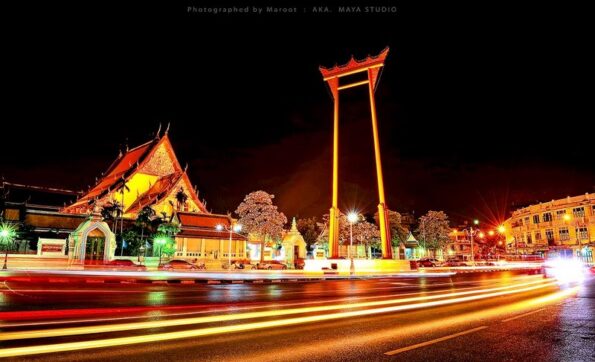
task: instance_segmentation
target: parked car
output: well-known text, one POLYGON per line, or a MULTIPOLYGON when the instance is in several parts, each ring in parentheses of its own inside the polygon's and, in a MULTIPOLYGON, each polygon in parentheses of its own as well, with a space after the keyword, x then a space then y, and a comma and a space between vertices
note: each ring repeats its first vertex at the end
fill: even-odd
POLYGON ((439 263, 436 259, 430 258, 422 258, 417 261, 417 265, 420 267, 434 267, 438 265, 439 263))
POLYGON ((105 268, 113 270, 138 271, 146 271, 146 266, 134 263, 132 260, 126 259, 115 259, 110 261, 103 264, 105 268))
POLYGON ((273 260, 269 261, 265 261, 257 264, 257 269, 274 270, 286 270, 288 266, 284 264, 279 261, 273 260))
POLYGON ((196 265, 189 262, 185 260, 172 260, 164 264, 162 264, 157 268, 160 270, 168 271, 179 270, 198 270, 199 266, 196 265))

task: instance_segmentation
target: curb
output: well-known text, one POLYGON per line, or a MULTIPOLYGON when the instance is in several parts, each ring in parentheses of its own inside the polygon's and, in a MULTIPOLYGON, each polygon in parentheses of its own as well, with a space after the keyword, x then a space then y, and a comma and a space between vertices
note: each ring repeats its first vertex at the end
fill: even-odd
MULTIPOLYGON (((49 283, 56 284, 72 283, 93 284, 140 284, 163 285, 180 285, 203 284, 207 285, 236 284, 265 284, 298 283, 328 281, 363 280, 377 277, 384 278, 388 276, 360 275, 351 276, 347 275, 344 276, 333 273, 330 273, 313 277, 296 277, 269 279, 185 279, 178 278, 174 279, 149 279, 131 278, 87 277, 41 276, 37 278, 29 276, 0 277, 0 281, 29 282, 49 283)), ((518 271, 522 273, 533 274, 537 274, 541 273, 540 268, 530 269, 500 268, 498 269, 466 270, 452 270, 456 274, 485 273, 508 271, 518 271)), ((418 277, 431 277, 432 272, 424 272, 418 277)))

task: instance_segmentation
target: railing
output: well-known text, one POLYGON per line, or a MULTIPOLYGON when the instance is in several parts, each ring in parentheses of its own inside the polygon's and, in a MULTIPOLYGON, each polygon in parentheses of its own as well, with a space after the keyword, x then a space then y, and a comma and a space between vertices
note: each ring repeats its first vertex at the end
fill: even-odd
POLYGON ((508 261, 518 261, 537 262, 543 262, 544 258, 538 255, 507 255, 503 258, 508 261))

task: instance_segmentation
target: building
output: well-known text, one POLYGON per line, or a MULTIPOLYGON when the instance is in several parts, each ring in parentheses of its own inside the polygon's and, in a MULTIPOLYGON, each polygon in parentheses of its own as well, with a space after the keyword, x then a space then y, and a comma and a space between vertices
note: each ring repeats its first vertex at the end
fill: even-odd
MULTIPOLYGON (((465 261, 471 260, 471 241, 469 236, 466 232, 461 230, 465 227, 463 226, 452 230, 449 234, 450 240, 446 248, 446 256, 443 257, 446 259, 453 259, 465 261)), ((478 249, 478 245, 474 245, 475 252, 477 253, 478 249)))
POLYGON ((72 190, 26 185, 3 181, 0 185, 0 216, 7 221, 28 226, 21 229, 20 242, 17 246, 19 253, 33 255, 48 256, 66 255, 65 241, 70 233, 74 231, 85 219, 86 215, 65 214, 58 211, 65 205, 74 202, 80 194, 72 190))
POLYGON ((550 253, 572 255, 592 259, 593 249, 595 245, 595 193, 587 194, 560 199, 528 206, 514 211, 509 219, 504 222, 507 252, 513 254, 539 254, 543 255, 550 253))
POLYGON ((232 219, 226 215, 186 212, 181 211, 176 213, 175 218, 180 226, 180 231, 176 236, 176 257, 188 259, 196 259, 205 261, 228 260, 231 254, 232 260, 245 259, 249 257, 246 250, 246 237, 233 231, 231 227, 232 223, 232 219), (222 232, 217 230, 217 225, 223 228, 222 232))
POLYGON ((400 242, 398 247, 399 253, 398 252, 399 259, 406 259, 413 260, 418 259, 424 256, 425 251, 423 248, 415 238, 410 231, 405 242, 400 242))
POLYGON ((103 208, 116 206, 121 210, 120 225, 132 225, 143 208, 150 207, 154 212, 153 219, 158 218, 178 223, 181 231, 175 236, 176 257, 218 262, 227 260, 229 254, 234 258, 242 259, 246 257, 246 237, 233 232, 230 240, 229 227, 233 221, 230 216, 210 213, 198 196, 196 188, 192 186, 186 168, 182 168, 178 161, 166 130, 162 136, 157 132, 155 139, 121 153, 96 182, 85 192, 79 192, 2 182, 0 212, 4 219, 21 225, 21 229, 29 229, 31 244, 37 244, 37 250, 28 249, 29 253, 39 257, 47 256, 68 258, 70 263, 82 263, 106 261, 114 258, 117 246, 114 221, 104 220, 101 213, 103 208))

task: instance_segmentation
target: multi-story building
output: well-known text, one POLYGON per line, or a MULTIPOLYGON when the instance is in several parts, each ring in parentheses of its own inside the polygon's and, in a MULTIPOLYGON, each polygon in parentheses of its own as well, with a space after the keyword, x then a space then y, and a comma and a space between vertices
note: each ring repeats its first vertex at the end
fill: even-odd
POLYGON ((544 254, 550 252, 585 257, 592 260, 593 250, 595 246, 595 193, 587 194, 560 199, 528 206, 517 210, 512 213, 512 217, 504 222, 507 252, 514 254, 544 254))

